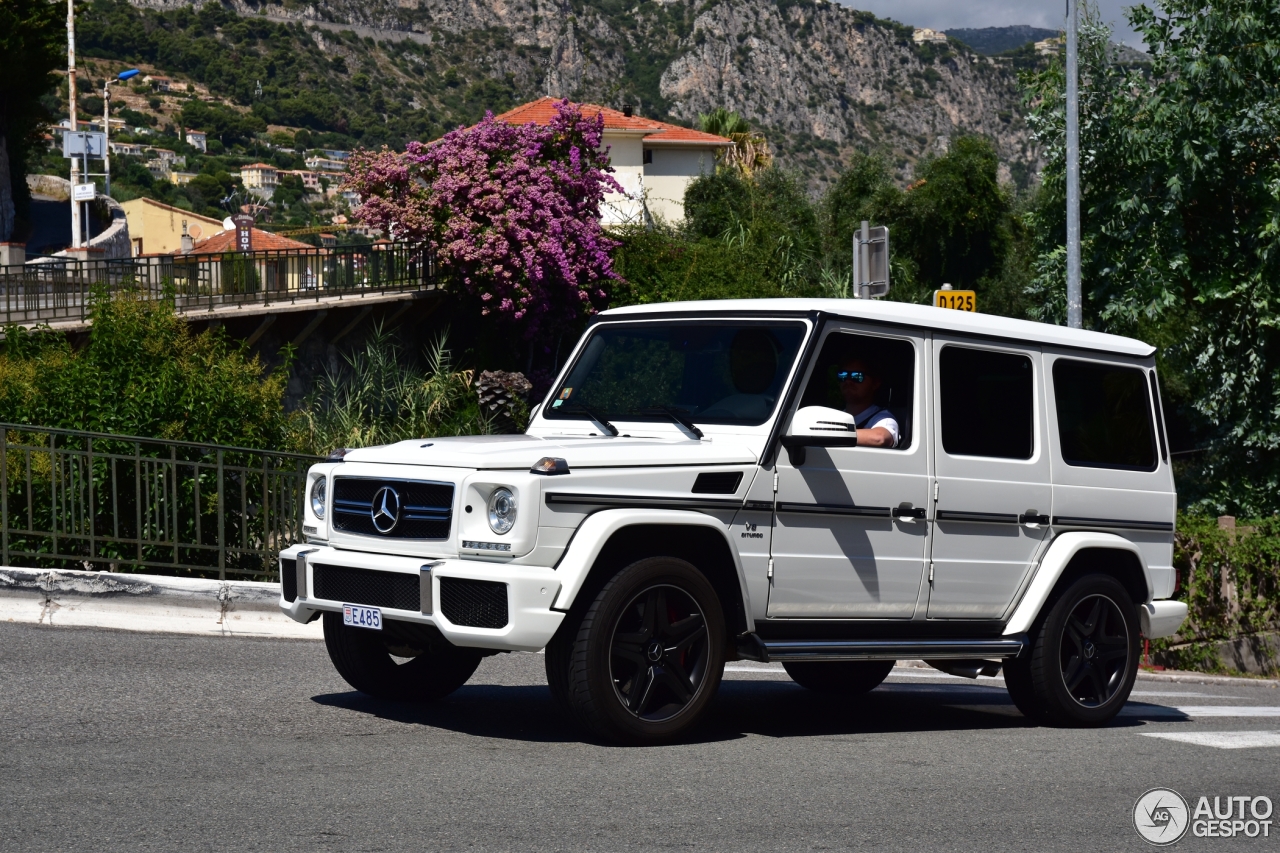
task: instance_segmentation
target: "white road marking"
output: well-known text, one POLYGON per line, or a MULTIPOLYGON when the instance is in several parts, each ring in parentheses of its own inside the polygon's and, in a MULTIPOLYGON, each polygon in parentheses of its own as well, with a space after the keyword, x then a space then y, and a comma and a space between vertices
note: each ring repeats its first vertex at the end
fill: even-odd
POLYGON ((1143 736, 1223 749, 1259 748, 1264 747, 1280 747, 1280 732, 1272 731, 1236 731, 1234 732, 1210 732, 1162 733, 1142 732, 1143 736))
POLYGON ((1135 696, 1184 697, 1213 698, 1221 698, 1238 699, 1242 697, 1216 694, 1206 694, 1198 692, 1176 691, 1151 691, 1133 690, 1130 695, 1135 696))
POLYGON ((1182 716, 1203 718, 1214 717, 1280 717, 1280 706, 1245 706, 1231 705, 1185 706, 1143 705, 1127 705, 1120 713, 1126 716, 1151 717, 1156 716, 1182 716))
POLYGON ((1280 706, 1243 706, 1215 705, 1213 706, 1179 706, 1175 709, 1191 717, 1280 717, 1280 706))

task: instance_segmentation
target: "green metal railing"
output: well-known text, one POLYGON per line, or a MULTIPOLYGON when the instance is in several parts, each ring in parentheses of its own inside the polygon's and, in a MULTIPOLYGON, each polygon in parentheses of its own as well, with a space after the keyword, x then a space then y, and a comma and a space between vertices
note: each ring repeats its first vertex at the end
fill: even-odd
POLYGON ((436 289, 435 255, 419 244, 381 243, 369 246, 154 256, 117 260, 75 260, 56 258, 37 263, 0 267, 0 324, 28 325, 69 321, 88 322, 94 291, 130 290, 155 299, 173 299, 176 311, 189 314, 224 307, 306 302, 366 296, 371 294, 436 289))
POLYGON ((290 453, 7 424, 0 424, 0 565, 158 573, 208 578, 275 579, 277 552, 300 539, 305 470, 318 459, 290 453))

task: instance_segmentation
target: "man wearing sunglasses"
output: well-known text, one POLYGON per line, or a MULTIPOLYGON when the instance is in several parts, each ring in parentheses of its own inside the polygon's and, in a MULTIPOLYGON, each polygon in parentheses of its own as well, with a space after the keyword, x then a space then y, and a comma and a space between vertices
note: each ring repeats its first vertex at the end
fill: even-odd
POLYGON ((881 381, 873 365, 864 359, 855 356, 845 361, 840 365, 836 375, 845 404, 845 410, 854 416, 857 429, 858 446, 892 448, 897 446, 899 439, 899 425, 893 415, 874 401, 881 386, 881 381))

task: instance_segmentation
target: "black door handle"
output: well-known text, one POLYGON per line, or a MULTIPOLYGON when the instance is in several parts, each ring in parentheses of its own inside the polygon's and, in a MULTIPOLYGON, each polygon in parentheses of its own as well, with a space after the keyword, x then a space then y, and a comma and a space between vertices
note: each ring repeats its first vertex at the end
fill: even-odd
POLYGON ((927 512, 925 508, 915 508, 908 502, 900 505, 892 510, 892 516, 895 518, 909 518, 923 520, 927 518, 927 512))
POLYGON ((1019 516, 1019 522, 1023 524, 1037 524, 1046 525, 1050 524, 1050 515, 1040 514, 1033 510, 1029 510, 1019 516))

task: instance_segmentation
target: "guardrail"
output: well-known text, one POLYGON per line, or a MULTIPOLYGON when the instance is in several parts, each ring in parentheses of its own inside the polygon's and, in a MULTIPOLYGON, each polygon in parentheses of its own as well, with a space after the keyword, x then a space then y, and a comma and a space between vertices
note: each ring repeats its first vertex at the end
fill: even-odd
POLYGON ((0 565, 40 568, 85 569, 133 572, 145 570, 180 576, 264 580, 276 577, 276 554, 301 538, 301 509, 306 469, 318 459, 298 454, 0 423, 0 565))
POLYGON ((154 256, 116 260, 76 260, 59 258, 0 268, 0 324, 28 325, 66 321, 88 322, 94 291, 131 290, 153 299, 172 299, 177 311, 188 314, 228 306, 307 302, 379 293, 428 290, 436 288, 436 258, 424 245, 382 242, 371 246, 154 256))

